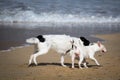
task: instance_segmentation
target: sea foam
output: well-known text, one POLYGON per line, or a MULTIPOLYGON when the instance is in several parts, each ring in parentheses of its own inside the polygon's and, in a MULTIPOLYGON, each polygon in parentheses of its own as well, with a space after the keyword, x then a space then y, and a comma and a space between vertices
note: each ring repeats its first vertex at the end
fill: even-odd
POLYGON ((120 22, 120 18, 119 16, 117 17, 107 16, 93 15, 73 14, 68 14, 52 13, 53 12, 47 13, 40 13, 38 14, 34 12, 31 10, 27 10, 25 11, 9 12, 7 11, 0 15, 0 22, 5 23, 7 22, 12 23, 28 23, 26 22, 31 23, 37 22, 35 23, 42 23, 40 24, 45 23, 53 23, 55 24, 64 23, 68 24, 66 23, 73 23, 75 24, 86 23, 84 22, 89 23, 105 23, 109 22, 112 23, 116 22, 120 22))

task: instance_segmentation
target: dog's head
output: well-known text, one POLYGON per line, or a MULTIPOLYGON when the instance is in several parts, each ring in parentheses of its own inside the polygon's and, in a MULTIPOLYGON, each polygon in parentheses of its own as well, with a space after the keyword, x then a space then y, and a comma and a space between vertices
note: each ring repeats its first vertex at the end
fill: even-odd
POLYGON ((107 52, 107 50, 105 46, 100 42, 98 40, 97 44, 100 49, 101 52, 103 53, 107 52))
POLYGON ((37 36, 37 38, 38 38, 40 42, 45 42, 45 38, 41 35, 37 36))
POLYGON ((84 37, 80 37, 80 38, 83 42, 84 46, 89 46, 90 42, 89 40, 88 40, 84 37))
POLYGON ((27 39, 26 40, 27 43, 35 44, 39 43, 39 39, 34 37, 27 39))

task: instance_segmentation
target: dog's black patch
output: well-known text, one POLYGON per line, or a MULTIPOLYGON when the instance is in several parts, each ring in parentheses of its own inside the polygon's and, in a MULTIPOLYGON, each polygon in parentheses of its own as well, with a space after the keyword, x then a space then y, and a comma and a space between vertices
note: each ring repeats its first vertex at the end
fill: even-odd
POLYGON ((80 37, 80 38, 83 42, 84 46, 88 46, 90 43, 91 42, 84 37, 80 37))
POLYGON ((45 42, 45 38, 41 35, 37 36, 37 38, 38 38, 40 42, 45 42))

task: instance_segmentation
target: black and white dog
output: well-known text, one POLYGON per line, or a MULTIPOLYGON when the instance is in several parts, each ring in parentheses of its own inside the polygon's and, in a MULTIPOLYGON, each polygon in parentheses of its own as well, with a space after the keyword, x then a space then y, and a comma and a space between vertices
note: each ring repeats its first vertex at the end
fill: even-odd
MULTIPOLYGON (((76 48, 72 49, 70 52, 72 59, 72 68, 74 68, 74 61, 76 56, 76 54, 79 59, 78 64, 80 69, 81 68, 82 70, 81 64, 83 64, 85 68, 88 68, 86 62, 86 58, 92 59, 97 65, 100 65, 94 55, 95 55, 95 53, 99 51, 103 53, 107 52, 107 50, 105 46, 100 42, 99 41, 96 43, 91 44, 93 45, 83 46, 79 46, 81 45, 77 46, 76 44, 76 48)), ((74 42, 73 45, 75 46, 74 42)))
POLYGON ((27 43, 36 44, 37 44, 38 50, 36 53, 31 55, 29 61, 29 66, 32 62, 33 59, 33 62, 37 65, 38 64, 36 60, 36 56, 37 57, 40 55, 46 54, 50 49, 53 49, 54 50, 61 55, 61 65, 64 67, 66 67, 66 65, 64 65, 64 57, 66 54, 66 52, 70 50, 71 48, 72 50, 73 42, 74 40, 74 44, 78 46, 85 46, 83 44, 87 43, 85 42, 85 38, 84 40, 80 38, 73 37, 66 35, 40 35, 36 37, 34 37, 27 39, 26 40, 27 43))

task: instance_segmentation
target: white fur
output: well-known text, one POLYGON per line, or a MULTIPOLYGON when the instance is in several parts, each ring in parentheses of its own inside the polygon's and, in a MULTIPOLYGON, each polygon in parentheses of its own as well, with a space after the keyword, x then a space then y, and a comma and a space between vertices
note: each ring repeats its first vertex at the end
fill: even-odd
POLYGON ((78 61, 79 68, 83 69, 82 68, 81 65, 83 62, 84 67, 88 68, 86 64, 85 58, 89 58, 93 60, 94 60, 97 65, 100 65, 97 60, 96 60, 94 56, 97 51, 101 51, 106 52, 107 51, 104 45, 99 42, 97 43, 92 44, 94 45, 86 46, 77 46, 77 48, 73 48, 75 49, 71 50, 70 55, 71 53, 72 64, 72 68, 74 68, 74 61, 77 53, 77 57, 79 57, 79 63, 78 61))
POLYGON ((74 40, 75 41, 74 44, 80 46, 78 45, 83 45, 82 41, 78 38, 71 37, 66 35, 43 35, 44 39, 45 37, 45 42, 41 42, 37 39, 39 38, 32 37, 34 38, 30 38, 26 40, 27 43, 36 44, 37 44, 38 48, 38 52, 35 53, 31 55, 30 59, 29 60, 29 66, 32 62, 33 59, 33 62, 37 65, 36 57, 39 57, 37 56, 45 54, 51 49, 53 49, 54 50, 61 55, 61 65, 65 67, 67 66, 65 65, 64 64, 64 56, 66 55, 66 51, 70 49, 71 49, 72 46, 71 41, 74 40))

